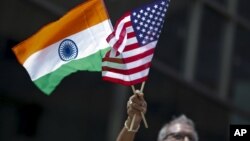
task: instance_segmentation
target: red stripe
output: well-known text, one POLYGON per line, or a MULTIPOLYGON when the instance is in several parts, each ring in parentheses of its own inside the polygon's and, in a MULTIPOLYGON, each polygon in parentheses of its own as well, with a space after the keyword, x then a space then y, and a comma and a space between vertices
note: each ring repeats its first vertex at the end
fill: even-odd
MULTIPOLYGON (((125 38, 126 34, 126 27, 123 26, 123 27, 119 36, 119 38, 113 46, 114 49, 117 50, 118 50, 119 46, 120 47, 122 43, 125 38)), ((114 35, 114 37, 115 37, 115 36, 114 35)))
POLYGON ((154 53, 154 48, 151 49, 144 52, 140 53, 137 55, 131 57, 125 58, 123 58, 123 62, 126 63, 128 63, 136 61, 146 57, 154 53))
POLYGON ((144 82, 145 81, 148 79, 148 76, 143 77, 132 81, 126 81, 119 79, 108 77, 104 77, 106 76, 102 77, 102 79, 106 81, 110 81, 114 83, 123 84, 121 85, 129 86, 144 82))
MULTIPOLYGON (((146 51, 134 56, 126 58, 111 58, 108 56, 107 56, 102 59, 103 61, 104 63, 104 61, 117 63, 122 64, 130 63, 141 59, 153 54, 154 52, 154 48, 151 49, 146 51)), ((107 55, 109 53, 108 51, 107 55)))
POLYGON ((123 25, 128 28, 128 27, 132 26, 132 22, 130 21, 128 21, 123 25))
POLYGON ((121 64, 125 64, 124 63, 122 58, 114 58, 106 57, 102 59, 102 62, 108 61, 106 62, 112 62, 121 64))
POLYGON ((102 67, 102 71, 106 71, 113 72, 125 75, 129 75, 140 72, 144 70, 149 68, 151 66, 151 62, 149 62, 147 63, 135 68, 126 70, 119 69, 108 67, 106 66, 102 67))
POLYGON ((139 47, 139 43, 137 41, 137 43, 129 45, 126 46, 123 52, 129 51, 135 49, 139 47))
POLYGON ((127 38, 132 38, 136 36, 135 33, 136 32, 129 32, 131 33, 127 33, 127 38))
POLYGON ((115 33, 113 31, 106 39, 107 42, 109 43, 111 39, 115 37, 115 33))
POLYGON ((110 54, 111 50, 109 50, 105 55, 105 57, 103 59, 110 56, 110 54))

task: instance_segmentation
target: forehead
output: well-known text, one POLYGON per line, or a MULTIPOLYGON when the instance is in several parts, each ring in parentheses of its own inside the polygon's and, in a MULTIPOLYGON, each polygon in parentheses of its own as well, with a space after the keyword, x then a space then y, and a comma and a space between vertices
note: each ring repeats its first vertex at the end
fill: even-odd
POLYGON ((168 127, 170 128, 166 129, 168 133, 177 133, 184 132, 185 134, 185 132, 189 133, 194 131, 192 127, 190 125, 182 123, 176 123, 174 124, 168 127))

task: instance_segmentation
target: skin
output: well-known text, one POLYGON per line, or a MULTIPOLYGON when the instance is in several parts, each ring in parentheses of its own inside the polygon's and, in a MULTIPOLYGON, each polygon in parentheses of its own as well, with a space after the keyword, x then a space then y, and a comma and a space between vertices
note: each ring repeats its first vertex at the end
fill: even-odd
MULTIPOLYGON (((144 114, 146 113, 147 105, 146 101, 145 101, 142 93, 137 93, 139 94, 133 94, 135 95, 131 96, 127 104, 127 115, 128 113, 127 123, 128 127, 130 127, 134 114, 135 116, 136 114, 135 119, 134 125, 132 129, 134 130, 138 128, 139 127, 142 120, 141 113, 142 111, 144 114)), ((135 136, 136 132, 134 132, 128 131, 124 126, 123 128, 118 136, 116 141, 133 141, 135 136)))

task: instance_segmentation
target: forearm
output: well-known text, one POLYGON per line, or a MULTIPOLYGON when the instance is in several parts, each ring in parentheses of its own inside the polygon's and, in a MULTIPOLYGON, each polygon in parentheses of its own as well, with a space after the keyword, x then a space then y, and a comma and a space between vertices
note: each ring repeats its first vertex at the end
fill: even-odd
POLYGON ((129 118, 125 121, 123 129, 121 130, 118 136, 116 141, 133 141, 135 136, 135 135, 140 127, 140 125, 141 119, 134 120, 136 121, 134 123, 132 129, 129 129, 132 127, 130 127, 132 123, 132 122, 131 118, 127 117, 129 118))
POLYGON ((123 128, 119 134, 116 141, 133 141, 135 136, 136 132, 134 132, 128 131, 124 126, 123 128))

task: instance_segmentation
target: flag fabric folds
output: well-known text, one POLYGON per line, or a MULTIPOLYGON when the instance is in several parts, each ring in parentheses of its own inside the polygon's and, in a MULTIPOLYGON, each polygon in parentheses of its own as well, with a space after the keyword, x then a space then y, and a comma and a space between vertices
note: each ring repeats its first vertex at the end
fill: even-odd
POLYGON ((107 38, 107 42, 111 45, 111 49, 105 56, 103 60, 102 67, 102 74, 103 80, 112 81, 110 82, 119 83, 128 86, 137 84, 143 82, 147 80, 151 63, 153 56, 154 51, 160 36, 161 30, 163 26, 165 17, 170 0, 158 0, 154 2, 147 5, 145 5, 125 14, 118 20, 114 30, 107 38))
POLYGON ((96 71, 101 71, 101 67, 102 59, 105 54, 110 48, 109 44, 107 43, 106 38, 112 31, 112 26, 103 1, 101 0, 89 0, 84 3, 76 7, 71 10, 58 20, 45 26, 32 36, 14 47, 13 50, 18 60, 25 68, 29 74, 31 79, 45 94, 49 95, 61 81, 66 76, 79 70, 96 71))

